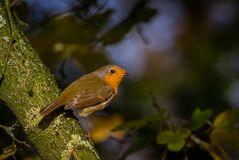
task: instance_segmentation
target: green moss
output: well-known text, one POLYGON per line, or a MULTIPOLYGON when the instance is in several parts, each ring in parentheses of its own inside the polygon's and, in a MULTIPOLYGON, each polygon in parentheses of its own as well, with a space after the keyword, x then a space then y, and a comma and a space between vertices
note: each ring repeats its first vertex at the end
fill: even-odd
POLYGON ((73 155, 74 157, 74 152, 76 152, 76 151, 81 149, 82 148, 86 148, 93 152, 95 154, 96 158, 100 159, 99 158, 99 157, 97 153, 95 151, 91 143, 89 143, 89 141, 84 140, 81 138, 82 137, 76 134, 72 134, 74 135, 71 135, 71 140, 67 143, 66 147, 68 147, 62 152, 61 157, 62 160, 70 159, 73 155))
POLYGON ((6 24, 6 20, 4 19, 2 15, 0 15, 0 28, 1 28, 6 24))
POLYGON ((46 119, 39 114, 40 109, 48 105, 56 99, 60 92, 60 91, 56 84, 54 77, 50 74, 48 70, 42 63, 38 55, 21 32, 18 29, 14 23, 12 25, 10 30, 6 10, 0 4, 0 69, 0 76, 5 76, 0 86, 0 98, 7 103, 9 107, 13 112, 22 126, 28 137, 40 155, 42 159, 52 160, 59 159, 69 156, 72 149, 72 145, 78 148, 73 153, 81 158, 79 159, 99 159, 98 155, 91 144, 84 137, 84 132, 78 122, 73 118, 68 117, 63 114, 53 117, 51 122, 44 128, 39 127, 40 123, 46 119), (1 69, 7 66, 6 70, 1 69), (11 42, 15 40, 14 44, 11 42), (7 62, 8 55, 9 57, 7 62))

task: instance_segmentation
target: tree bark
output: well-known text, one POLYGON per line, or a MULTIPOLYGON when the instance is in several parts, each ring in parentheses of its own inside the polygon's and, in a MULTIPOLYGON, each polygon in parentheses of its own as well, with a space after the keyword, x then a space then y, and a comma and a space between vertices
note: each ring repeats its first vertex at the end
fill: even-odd
POLYGON ((39 113, 40 109, 46 106, 53 101, 58 96, 60 91, 57 86, 53 76, 49 73, 48 69, 44 66, 35 50, 32 47, 17 25, 17 19, 12 17, 8 4, 8 0, 5 0, 5 5, 0 2, 0 79, 1 77, 0 86, 0 97, 9 107, 14 113, 29 139, 39 154, 42 159, 48 160, 69 159, 74 159, 89 160, 100 159, 92 144, 87 139, 78 121, 64 113, 49 115, 50 118, 42 117, 39 113))

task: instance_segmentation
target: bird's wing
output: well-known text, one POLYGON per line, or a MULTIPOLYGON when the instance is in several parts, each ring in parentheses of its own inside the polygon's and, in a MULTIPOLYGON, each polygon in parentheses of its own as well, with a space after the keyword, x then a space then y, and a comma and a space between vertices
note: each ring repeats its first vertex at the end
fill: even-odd
POLYGON ((81 90, 69 103, 65 105, 65 109, 82 108, 88 107, 90 106, 94 106, 106 101, 114 95, 114 93, 113 89, 109 86, 104 86, 99 89, 95 90, 93 89, 89 89, 81 90))

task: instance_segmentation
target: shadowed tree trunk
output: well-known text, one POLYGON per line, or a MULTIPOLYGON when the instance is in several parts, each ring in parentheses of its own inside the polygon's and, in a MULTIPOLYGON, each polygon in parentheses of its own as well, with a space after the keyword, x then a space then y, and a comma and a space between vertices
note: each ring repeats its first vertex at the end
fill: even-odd
POLYGON ((77 159, 86 160, 99 159, 98 155, 93 146, 85 137, 84 132, 78 122, 78 121, 64 113, 52 115, 48 116, 52 118, 44 118, 39 114, 39 110, 53 101, 57 97, 60 92, 53 77, 42 63, 37 54, 21 31, 18 30, 16 18, 12 18, 7 2, 9 1, 5 0, 6 4, 0 3, 0 79, 1 77, 0 86, 0 97, 9 107, 13 112, 30 140, 42 159, 51 160, 64 159, 77 159), (40 127, 39 123, 44 125, 40 127))

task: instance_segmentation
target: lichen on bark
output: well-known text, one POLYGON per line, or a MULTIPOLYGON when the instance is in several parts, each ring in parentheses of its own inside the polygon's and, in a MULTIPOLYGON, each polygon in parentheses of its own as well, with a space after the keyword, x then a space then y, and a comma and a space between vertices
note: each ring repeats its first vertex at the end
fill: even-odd
POLYGON ((72 158, 89 160, 94 159, 99 159, 98 155, 93 146, 86 137, 78 121, 64 113, 54 115, 53 119, 45 129, 38 126, 40 122, 44 121, 43 117, 39 114, 39 110, 50 103, 59 95, 60 91, 57 86, 53 76, 49 72, 47 68, 42 63, 38 55, 24 35, 18 28, 12 17, 8 8, 8 4, 4 6, 1 2, 0 5, 0 76, 1 80, 0 89, 0 97, 9 107, 13 112, 26 133, 29 139, 38 152, 41 158, 49 160, 64 159, 72 158))

